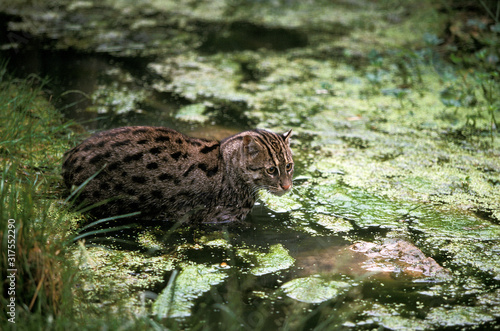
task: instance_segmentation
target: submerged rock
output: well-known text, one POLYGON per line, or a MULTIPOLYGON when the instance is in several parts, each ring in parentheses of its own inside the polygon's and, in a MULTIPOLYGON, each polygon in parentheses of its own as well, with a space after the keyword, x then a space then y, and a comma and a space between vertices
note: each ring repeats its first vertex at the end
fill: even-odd
POLYGON ((391 280, 403 277, 413 280, 434 281, 444 281, 452 279, 450 271, 440 265, 432 258, 425 255, 419 248, 407 241, 400 239, 387 239, 381 244, 364 241, 360 241, 347 247, 343 246, 332 246, 321 250, 302 253, 296 257, 298 269, 302 270, 300 274, 343 275, 359 278, 373 278, 381 280, 391 280))
POLYGON ((360 253, 364 255, 366 259, 362 264, 361 268, 371 272, 385 274, 389 273, 396 277, 400 274, 414 278, 420 278, 425 277, 437 280, 447 280, 451 278, 450 272, 441 266, 432 257, 426 257, 424 253, 418 248, 412 244, 402 239, 386 239, 383 244, 378 244, 362 241, 354 244, 349 247, 352 251, 360 253))

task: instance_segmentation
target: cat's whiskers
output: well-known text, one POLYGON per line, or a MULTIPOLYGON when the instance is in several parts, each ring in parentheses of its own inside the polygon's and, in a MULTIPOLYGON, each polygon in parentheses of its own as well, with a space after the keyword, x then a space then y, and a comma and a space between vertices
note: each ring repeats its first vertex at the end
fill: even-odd
POLYGON ((290 192, 299 196, 300 197, 304 197, 304 193, 303 193, 297 188, 301 185, 300 184, 304 182, 304 181, 300 179, 298 180, 294 180, 296 179, 292 180, 292 187, 290 192))
POLYGON ((259 185, 255 185, 253 188, 251 193, 254 198, 257 199, 259 196, 259 192, 264 189, 265 190, 267 191, 268 190, 264 187, 266 186, 259 185))
POLYGON ((292 194, 296 195, 300 197, 303 197, 303 194, 299 191, 301 190, 296 189, 298 188, 294 186, 293 185, 290 191, 290 193, 294 193, 292 194))

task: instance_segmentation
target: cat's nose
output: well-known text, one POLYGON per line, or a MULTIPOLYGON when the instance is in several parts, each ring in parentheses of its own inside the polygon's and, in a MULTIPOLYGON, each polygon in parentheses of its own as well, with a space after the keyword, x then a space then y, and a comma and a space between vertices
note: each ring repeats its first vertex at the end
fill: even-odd
POLYGON ((281 186, 283 190, 289 190, 291 186, 291 184, 282 184, 281 186))

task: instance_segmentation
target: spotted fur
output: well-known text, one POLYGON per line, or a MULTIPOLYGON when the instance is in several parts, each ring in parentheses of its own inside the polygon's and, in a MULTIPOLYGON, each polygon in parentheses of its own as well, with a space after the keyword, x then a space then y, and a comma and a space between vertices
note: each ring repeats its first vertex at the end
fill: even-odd
POLYGON ((80 201, 89 204, 104 203, 90 210, 95 217, 110 217, 139 211, 142 218, 181 220, 192 222, 229 222, 244 219, 255 203, 256 192, 260 189, 265 189, 276 195, 280 195, 290 190, 292 185, 293 161, 289 146, 291 131, 281 135, 261 129, 243 132, 219 141, 191 138, 169 128, 139 126, 118 128, 95 134, 65 154, 62 170, 64 181, 68 188, 74 189, 95 175, 86 185, 79 196, 80 201))

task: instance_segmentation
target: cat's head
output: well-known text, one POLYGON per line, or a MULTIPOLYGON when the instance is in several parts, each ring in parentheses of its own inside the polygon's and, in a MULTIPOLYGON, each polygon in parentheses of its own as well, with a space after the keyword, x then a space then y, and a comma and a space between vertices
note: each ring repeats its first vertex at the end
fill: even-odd
POLYGON ((292 187, 292 180, 294 169, 294 164, 290 147, 290 142, 291 130, 281 135, 269 131, 257 129, 258 130, 249 131, 242 133, 242 151, 243 155, 242 160, 244 168, 244 173, 247 180, 254 188, 264 189, 276 195, 281 195, 289 191, 292 187))

